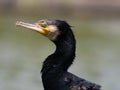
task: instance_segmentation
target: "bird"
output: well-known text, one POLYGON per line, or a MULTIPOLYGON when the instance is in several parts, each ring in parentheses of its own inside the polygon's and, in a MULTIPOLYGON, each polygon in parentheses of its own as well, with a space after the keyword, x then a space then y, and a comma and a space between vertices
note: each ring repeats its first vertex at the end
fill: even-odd
POLYGON ((64 20, 50 19, 44 19, 40 20, 36 23, 26 23, 21 21, 17 21, 16 24, 18 26, 19 26, 33 30, 38 32, 46 37, 55 44, 56 48, 56 49, 53 54, 49 55, 45 60, 42 67, 41 72, 42 75, 41 76, 43 84, 44 90, 101 90, 101 85, 94 83, 85 79, 79 77, 75 75, 68 71, 69 68, 72 64, 75 58, 76 48, 76 42, 75 37, 70 25, 64 20))

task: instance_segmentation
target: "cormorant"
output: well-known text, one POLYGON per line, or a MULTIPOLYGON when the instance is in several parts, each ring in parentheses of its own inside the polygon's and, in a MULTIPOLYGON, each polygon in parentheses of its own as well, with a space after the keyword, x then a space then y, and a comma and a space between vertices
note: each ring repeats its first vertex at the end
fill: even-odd
POLYGON ((15 24, 23 27, 34 30, 49 38, 56 46, 56 49, 54 53, 48 56, 44 62, 43 61, 43 66, 41 71, 42 75, 42 80, 44 88, 44 90, 100 90, 101 86, 95 83, 93 83, 77 76, 72 74, 73 73, 68 72, 68 69, 71 64, 72 64, 75 57, 76 45, 76 41, 74 37, 74 35, 71 29, 71 27, 66 21, 62 20, 51 20, 47 19, 49 20, 41 20, 36 23, 32 24, 28 23, 26 23, 19 21, 15 24))

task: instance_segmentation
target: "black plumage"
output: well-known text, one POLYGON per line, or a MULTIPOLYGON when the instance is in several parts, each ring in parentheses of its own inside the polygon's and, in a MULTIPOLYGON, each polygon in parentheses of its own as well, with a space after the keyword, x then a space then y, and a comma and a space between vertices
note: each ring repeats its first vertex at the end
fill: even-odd
POLYGON ((60 32, 60 36, 59 34, 55 41, 53 41, 56 46, 56 50, 52 55, 48 56, 46 60, 44 61, 42 71, 41 69, 42 75, 43 84, 45 89, 46 90, 100 90, 100 86, 94 83, 92 83, 76 76, 68 72, 67 71, 69 67, 72 63, 75 57, 76 43, 73 33, 69 25, 64 21, 56 20, 54 20, 49 24, 53 24, 57 26, 60 32))
POLYGON ((56 45, 56 49, 54 53, 48 56, 44 62, 43 61, 43 66, 41 71, 42 75, 42 80, 44 88, 44 90, 100 90, 101 86, 78 77, 78 76, 71 74, 73 73, 68 72, 68 69, 73 62, 73 61, 75 57, 76 45, 76 41, 74 37, 74 35, 69 24, 65 21, 59 20, 40 20, 40 21, 34 24, 32 24, 21 22, 17 22, 16 25, 31 29, 39 32, 47 37, 56 45))

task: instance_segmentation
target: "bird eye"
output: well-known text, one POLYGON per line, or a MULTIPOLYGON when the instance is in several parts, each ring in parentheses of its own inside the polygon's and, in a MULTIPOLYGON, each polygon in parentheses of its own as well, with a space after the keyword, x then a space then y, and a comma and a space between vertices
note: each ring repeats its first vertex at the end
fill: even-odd
POLYGON ((43 23, 40 25, 44 28, 45 28, 49 25, 47 23, 43 23))

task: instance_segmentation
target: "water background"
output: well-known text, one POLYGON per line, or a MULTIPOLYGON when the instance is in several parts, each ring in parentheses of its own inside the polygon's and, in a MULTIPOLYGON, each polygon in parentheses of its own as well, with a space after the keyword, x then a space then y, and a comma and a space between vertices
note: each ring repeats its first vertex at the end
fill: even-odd
MULTIPOLYGON (((18 27, 15 26, 15 21, 20 20, 30 22, 34 22, 38 21, 40 17, 32 17, 24 16, 26 17, 12 16, 2 16, 4 15, 0 16, 0 90, 43 90, 42 82, 41 79, 40 70, 42 66, 42 63, 47 56, 54 52, 55 48, 55 45, 45 37, 36 32, 26 29, 18 27)), ((75 61, 71 67, 70 67, 69 71, 80 77, 84 78, 90 81, 95 82, 101 85, 102 85, 102 90, 120 90, 120 20, 118 19, 109 19, 111 20, 97 19, 99 20, 94 19, 86 20, 88 21, 83 20, 68 18, 62 18, 69 22, 69 24, 73 26, 72 28, 74 32, 76 38, 77 44, 77 49, 75 61)))

